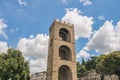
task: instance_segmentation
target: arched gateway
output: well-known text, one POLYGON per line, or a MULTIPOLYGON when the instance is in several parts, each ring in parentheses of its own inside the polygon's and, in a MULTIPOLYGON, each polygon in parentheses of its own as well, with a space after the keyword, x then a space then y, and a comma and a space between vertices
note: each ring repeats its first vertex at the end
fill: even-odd
POLYGON ((58 80, 72 80, 71 76, 72 78, 71 69, 67 66, 64 65, 60 67, 58 72, 59 74, 58 80))
POLYGON ((47 80, 77 80, 76 64, 75 46, 74 34, 74 30, 73 25, 69 24, 67 24, 63 22, 56 20, 55 20, 51 26, 49 30, 50 34, 49 38, 48 57, 47 72, 47 80))

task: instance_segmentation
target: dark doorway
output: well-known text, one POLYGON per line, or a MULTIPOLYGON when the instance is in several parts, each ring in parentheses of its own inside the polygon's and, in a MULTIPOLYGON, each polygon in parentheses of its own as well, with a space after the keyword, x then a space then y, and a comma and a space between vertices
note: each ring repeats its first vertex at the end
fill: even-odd
POLYGON ((58 76, 59 79, 57 80, 72 80, 71 77, 72 79, 71 71, 69 67, 64 65, 65 66, 61 66, 59 69, 59 78, 58 76))

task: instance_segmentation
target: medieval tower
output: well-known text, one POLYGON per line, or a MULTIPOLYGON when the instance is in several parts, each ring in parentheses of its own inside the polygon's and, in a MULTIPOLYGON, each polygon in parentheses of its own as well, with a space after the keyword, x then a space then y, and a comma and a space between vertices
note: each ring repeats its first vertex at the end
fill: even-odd
POLYGON ((47 80, 77 80, 76 64, 76 60, 75 47, 74 32, 74 30, 73 25, 69 24, 66 23, 58 20, 54 20, 54 21, 49 30, 50 33, 49 38, 49 42, 48 57, 47 72, 47 80))

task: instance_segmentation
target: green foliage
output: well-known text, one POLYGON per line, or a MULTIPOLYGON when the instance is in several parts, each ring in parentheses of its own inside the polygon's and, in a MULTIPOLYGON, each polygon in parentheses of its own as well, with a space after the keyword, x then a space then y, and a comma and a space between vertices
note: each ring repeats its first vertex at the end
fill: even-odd
POLYGON ((78 61, 77 64, 77 75, 80 76, 84 73, 91 70, 95 70, 96 68, 96 64, 95 60, 98 58, 94 56, 92 56, 90 60, 89 58, 86 62, 84 59, 85 58, 82 58, 82 62, 81 65, 78 61))
POLYGON ((85 65, 86 63, 83 57, 82 59, 82 65, 85 65))
POLYGON ((87 71, 84 65, 80 64, 78 60, 77 65, 77 75, 78 77, 81 76, 81 73, 85 73, 87 71))
POLYGON ((19 50, 9 49, 8 49, 7 53, 1 53, 0 56, 0 79, 3 80, 7 80, 11 78, 11 80, 27 80, 27 79, 29 76, 29 63, 25 61, 24 57, 23 57, 21 52, 19 50))
POLYGON ((78 73, 85 73, 87 70, 85 66, 83 65, 78 65, 78 69, 77 67, 78 71, 78 73))
POLYGON ((117 52, 113 52, 109 54, 105 54, 98 57, 96 61, 97 63, 96 68, 96 72, 104 76, 104 75, 108 75, 117 74, 120 78, 120 51, 115 51, 117 52))
POLYGON ((82 61, 81 65, 78 61, 77 66, 77 70, 79 76, 82 72, 82 74, 88 71, 95 70, 96 70, 97 73, 101 75, 101 80, 104 80, 104 76, 106 75, 110 75, 114 74, 118 75, 118 76, 120 80, 120 51, 114 51, 116 52, 112 52, 108 54, 104 54, 97 57, 93 56, 89 59, 88 59, 86 62, 83 58, 82 61))
POLYGON ((91 59, 88 59, 85 65, 88 72, 89 71, 97 69, 96 68, 96 61, 97 57, 96 56, 92 56, 91 59))

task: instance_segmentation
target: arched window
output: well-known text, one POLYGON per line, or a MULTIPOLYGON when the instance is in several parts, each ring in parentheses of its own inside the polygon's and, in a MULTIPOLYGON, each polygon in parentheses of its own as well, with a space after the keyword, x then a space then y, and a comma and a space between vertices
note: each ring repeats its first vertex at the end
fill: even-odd
POLYGON ((63 28, 61 30, 60 28, 59 35, 59 36, 61 40, 70 42, 71 40, 69 31, 63 28))
POLYGON ((59 55, 62 60, 71 60, 71 50, 66 46, 61 46, 59 49, 59 55))
POLYGON ((72 80, 71 77, 72 79, 71 71, 69 67, 64 65, 59 68, 59 72, 57 73, 59 73, 58 80, 72 80))

